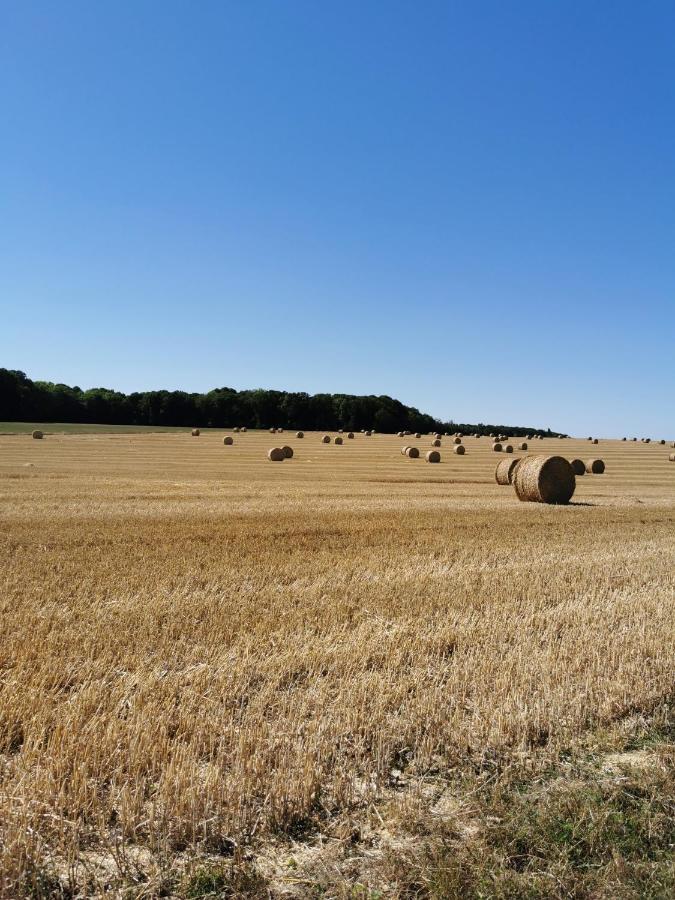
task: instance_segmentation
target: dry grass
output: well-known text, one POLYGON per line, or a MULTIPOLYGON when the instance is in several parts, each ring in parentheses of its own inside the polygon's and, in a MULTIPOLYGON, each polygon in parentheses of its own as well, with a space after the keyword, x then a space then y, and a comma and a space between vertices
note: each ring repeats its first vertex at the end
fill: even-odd
MULTIPOLYGON (((320 881, 329 896, 369 896, 356 885, 387 886, 386 896, 475 896, 431 890, 428 831, 441 815, 465 841, 473 840, 472 792, 499 772, 531 774, 600 728, 651 713, 672 690, 675 598, 675 487, 673 468, 658 445, 602 441, 607 473, 602 479, 581 478, 570 507, 526 506, 496 484, 490 443, 464 438, 470 451, 463 460, 450 453, 434 466, 401 456, 398 437, 360 435, 339 453, 312 434, 288 466, 268 466, 269 434, 248 432, 224 455, 221 433, 207 432, 196 442, 188 434, 119 436, 0 436, 0 611, 0 891, 5 896, 53 896, 61 889, 93 894, 136 886, 139 896, 157 896, 166 870, 178 896, 200 896, 195 885, 214 881, 196 862, 230 859, 224 896, 311 895, 320 881), (411 895, 400 888, 394 856, 427 887, 411 895), (312 875, 316 847, 328 842, 340 861, 312 875), (375 853, 379 868, 367 875, 375 853)), ((545 440, 546 453, 579 454, 586 442, 545 440)))

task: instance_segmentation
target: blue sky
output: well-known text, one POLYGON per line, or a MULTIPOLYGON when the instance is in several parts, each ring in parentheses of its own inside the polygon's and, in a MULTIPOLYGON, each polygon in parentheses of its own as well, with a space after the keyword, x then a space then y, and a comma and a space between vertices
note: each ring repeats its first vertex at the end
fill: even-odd
POLYGON ((558 428, 577 434, 675 436, 675 5, 671 2, 299 2, 33 2, 0 0, 0 361, 35 378, 125 390, 271 387, 291 390, 387 393, 443 418, 558 428))

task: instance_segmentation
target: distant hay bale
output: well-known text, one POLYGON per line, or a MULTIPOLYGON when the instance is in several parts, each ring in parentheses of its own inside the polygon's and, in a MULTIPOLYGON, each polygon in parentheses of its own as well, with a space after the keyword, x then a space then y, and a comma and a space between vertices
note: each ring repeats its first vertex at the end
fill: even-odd
POLYGON ((324 443, 326 444, 331 442, 331 439, 329 435, 325 434, 322 438, 322 443, 324 443))
POLYGON ((343 438, 340 436, 336 436, 334 440, 334 443, 337 445, 342 445, 343 443, 343 438))
POLYGON ((519 445, 519 450, 524 451, 528 450, 528 446, 527 442, 521 442, 519 445))
POLYGON ((596 438, 595 437, 592 441, 593 444, 596 445, 598 444, 598 439, 596 438))
POLYGON ((415 459, 419 458, 419 448, 412 446, 407 448, 406 449, 406 455, 410 458, 415 459))
POLYGON ((516 466, 513 475, 513 484, 519 500, 524 501, 557 504, 567 504, 574 493, 575 487, 575 476, 571 464, 561 456, 542 456, 525 457, 516 466))
POLYGON ((32 438, 35 439, 39 439, 37 440, 43 439, 44 436, 42 431, 38 430, 33 430, 32 433, 32 438))
POLYGON ((407 455, 407 453, 410 448, 409 446, 403 446, 401 449, 401 455, 407 455))
POLYGON ((435 447, 441 447, 442 443, 440 438, 435 438, 432 442, 432 446, 435 447))
POLYGON ((225 436, 223 439, 223 444, 226 445, 233 445, 233 438, 230 436, 225 436))
POLYGON ((200 431, 198 428, 194 428, 193 430, 192 428, 191 435, 194 436, 200 436, 200 431))
POLYGON ((347 436, 349 440, 350 439, 354 439, 354 434, 353 432, 349 432, 347 436))
POLYGON ((505 453, 513 453, 513 446, 510 444, 506 444, 503 449, 505 453))
POLYGON ((675 462, 675 453, 671 453, 670 455, 669 453, 669 461, 674 462, 675 462))
POLYGON ((372 430, 367 430, 365 433, 365 435, 369 437, 372 436, 372 430))
POLYGON ((464 455, 465 453, 465 447, 462 443, 455 445, 454 449, 454 453, 458 455, 464 455))
POLYGON ((587 440, 590 441, 594 440, 593 439, 592 436, 588 436, 587 440))
POLYGON ((235 426, 233 429, 234 434, 235 433, 239 433, 239 428, 235 426))
POLYGON ((303 431, 299 431, 297 432, 296 433, 296 438, 300 439, 304 438, 304 433, 303 431))
POLYGON ((651 442, 651 438, 645 438, 645 443, 649 443, 651 442))
POLYGON ((285 458, 293 458, 294 453, 293 449, 289 446, 288 445, 284 445, 281 449, 283 453, 285 458))
POLYGON ((511 458, 509 459, 504 459, 499 462, 495 470, 495 479, 497 484, 502 485, 507 485, 512 483, 513 473, 518 464, 521 462, 521 458, 511 458))
POLYGON ((269 431, 271 434, 275 434, 276 432, 276 428, 274 427, 270 427, 269 431))
POLYGON ((341 428, 338 430, 339 434, 343 434, 344 433, 344 429, 341 428))
POLYGON ((627 441, 627 439, 628 438, 624 437, 622 439, 623 442, 627 441))
POLYGON ((660 445, 665 445, 666 441, 662 439, 662 440, 659 441, 660 445))
POLYGON ((631 441, 636 442, 637 440, 637 438, 632 436, 631 441))
POLYGON ((244 426, 240 428, 241 433, 242 432, 247 432, 247 427, 244 426))
POLYGON ((587 461, 586 462, 586 472, 590 474, 600 474, 604 473, 605 469, 605 465, 603 459, 592 459, 587 461))
POLYGON ((502 450, 502 444, 498 442, 494 442, 492 446, 492 450, 495 452, 501 452, 502 450))
POLYGON ((457 435, 459 436, 454 437, 453 442, 456 446, 457 445, 462 443, 462 439, 461 436, 457 435))
POLYGON ((421 439, 422 436, 421 433, 415 433, 415 437, 417 440, 421 439))
POLYGON ((443 436, 439 433, 435 433, 433 438, 440 441, 442 437, 443 436))
POLYGON ((570 461, 570 465, 571 465, 576 476, 580 476, 584 475, 586 470, 586 466, 583 460, 576 458, 570 461))
POLYGON ((431 450, 426 453, 425 458, 427 462, 432 463, 439 463, 441 459, 440 453, 436 450, 431 450))
POLYGON ((274 447, 269 450, 267 455, 269 460, 277 462, 279 461, 283 461, 286 457, 283 449, 279 447, 274 447))

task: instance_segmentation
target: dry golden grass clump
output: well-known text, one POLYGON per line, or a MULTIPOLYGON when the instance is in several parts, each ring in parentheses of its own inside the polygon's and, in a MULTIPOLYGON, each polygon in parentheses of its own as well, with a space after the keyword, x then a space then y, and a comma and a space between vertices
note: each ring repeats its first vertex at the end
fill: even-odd
POLYGON ((293 449, 289 446, 288 445, 284 445, 281 449, 284 455, 284 458, 288 459, 293 457, 294 453, 293 449))
POLYGON ((438 463, 441 461, 441 457, 440 453, 436 450, 431 450, 426 453, 425 458, 427 462, 432 463, 438 463))
POLYGON ((415 459, 419 458, 419 448, 412 446, 406 448, 406 455, 410 458, 415 459))
POLYGON ((300 439, 304 438, 304 433, 303 431, 299 431, 297 432, 296 433, 296 438, 300 439))
POLYGON ((285 455, 283 448, 279 447, 275 447, 268 450, 267 456, 270 461, 284 461, 285 455))
POLYGON ((193 430, 192 428, 191 435, 194 436, 200 436, 200 431, 198 428, 194 428, 193 430))
POLYGON ((590 474, 600 474, 604 473, 605 469, 605 462, 601 459, 591 459, 586 462, 586 472, 590 474))
POLYGON ((465 453, 465 446, 462 444, 457 444, 454 448, 454 453, 458 455, 464 455, 465 453))
POLYGON ((576 476, 584 475, 586 471, 586 465, 584 461, 575 457, 574 459, 570 460, 570 465, 571 465, 576 476))
POLYGON ((519 445, 519 450, 524 451, 528 450, 528 446, 527 442, 521 442, 519 445))
POLYGON ((567 504, 574 493, 575 487, 575 475, 569 461, 559 456, 532 456, 522 459, 515 468, 513 475, 513 484, 519 500, 525 501, 554 504, 567 504))
POLYGON ((501 460, 497 465, 495 471, 495 481, 500 485, 508 485, 512 483, 514 470, 521 461, 521 458, 511 458, 501 460))
POLYGON ((331 439, 329 435, 326 434, 322 436, 321 442, 327 444, 331 442, 331 439))
POLYGON ((233 445, 233 438, 230 436, 225 436, 223 439, 223 444, 226 445, 233 445))
POLYGON ((441 447, 442 443, 440 438, 436 438, 431 442, 433 447, 441 447))
POLYGON ((335 437, 334 442, 337 445, 342 445, 343 443, 343 438, 339 435, 335 437))
POLYGON ((498 442, 494 442, 492 446, 492 450, 495 452, 501 452, 502 450, 502 444, 498 442))
POLYGON ((35 439, 43 439, 43 432, 39 430, 33 430, 32 434, 32 438, 35 439))

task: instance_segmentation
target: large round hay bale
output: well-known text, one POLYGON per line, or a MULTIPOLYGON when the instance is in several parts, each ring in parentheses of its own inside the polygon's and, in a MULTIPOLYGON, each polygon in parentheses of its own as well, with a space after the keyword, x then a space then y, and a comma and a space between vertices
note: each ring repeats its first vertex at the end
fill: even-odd
POLYGON ((436 450, 431 450, 426 453, 425 458, 427 462, 432 463, 439 463, 441 459, 440 453, 436 450))
POLYGON ((349 440, 350 439, 354 439, 354 434, 353 432, 349 432, 347 436, 349 440))
POLYGON ((406 455, 410 458, 415 459, 419 458, 419 448, 412 446, 406 449, 406 455))
POLYGON ((440 438, 436 438, 431 442, 433 447, 441 447, 442 443, 440 438))
POLYGON ((460 443, 460 444, 454 446, 454 453, 458 455, 464 455, 465 453, 465 447, 464 445, 460 443))
POLYGON ((230 436, 225 436, 223 439, 223 444, 226 445, 233 445, 233 438, 230 436))
POLYGON ((304 433, 303 431, 300 431, 296 432, 296 438, 301 439, 305 438, 304 437, 304 433))
POLYGON ((524 451, 528 450, 528 446, 527 442, 521 442, 519 445, 519 450, 524 451))
POLYGON ((284 445, 281 449, 283 453, 285 458, 292 458, 294 454, 294 453, 293 449, 289 446, 288 445, 284 445))
POLYGON ((336 436, 334 440, 334 443, 337 445, 342 445, 343 443, 343 438, 340 436, 336 436))
POLYGON ((519 500, 524 501, 558 504, 567 504, 575 491, 575 476, 571 464, 561 456, 542 456, 525 457, 516 466, 512 476, 514 488, 519 500))
POLYGON ((35 439, 43 439, 44 436, 42 431, 38 430, 33 430, 32 433, 32 438, 35 439))
POLYGON ((323 444, 324 443, 327 444, 331 442, 331 440, 330 436, 326 434, 325 436, 324 434, 321 440, 323 444))
POLYGON ((192 428, 191 435, 194 436, 200 436, 200 431, 198 428, 194 428, 193 430, 192 428))
POLYGON ((495 452, 501 452, 502 450, 502 444, 498 442, 494 442, 492 446, 492 450, 495 452))
POLYGON ((585 474, 586 468, 584 461, 577 458, 570 460, 570 465, 571 465, 576 476, 580 476, 585 474))
POLYGON ((508 459, 504 459, 499 462, 495 470, 495 479, 497 484, 504 485, 512 484, 513 473, 518 464, 521 462, 521 458, 510 458, 508 459))
POLYGON ((283 449, 279 447, 275 447, 268 450, 267 456, 270 461, 283 461, 286 457, 283 449))
POLYGON ((454 436, 453 442, 456 446, 457 445, 462 443, 462 439, 461 436, 456 436, 455 438, 454 436))
POLYGON ((513 446, 510 444, 506 444, 503 449, 505 453, 513 453, 513 446))
POLYGON ((604 473, 605 469, 605 465, 603 459, 592 459, 586 461, 586 472, 590 474, 600 474, 604 473))

